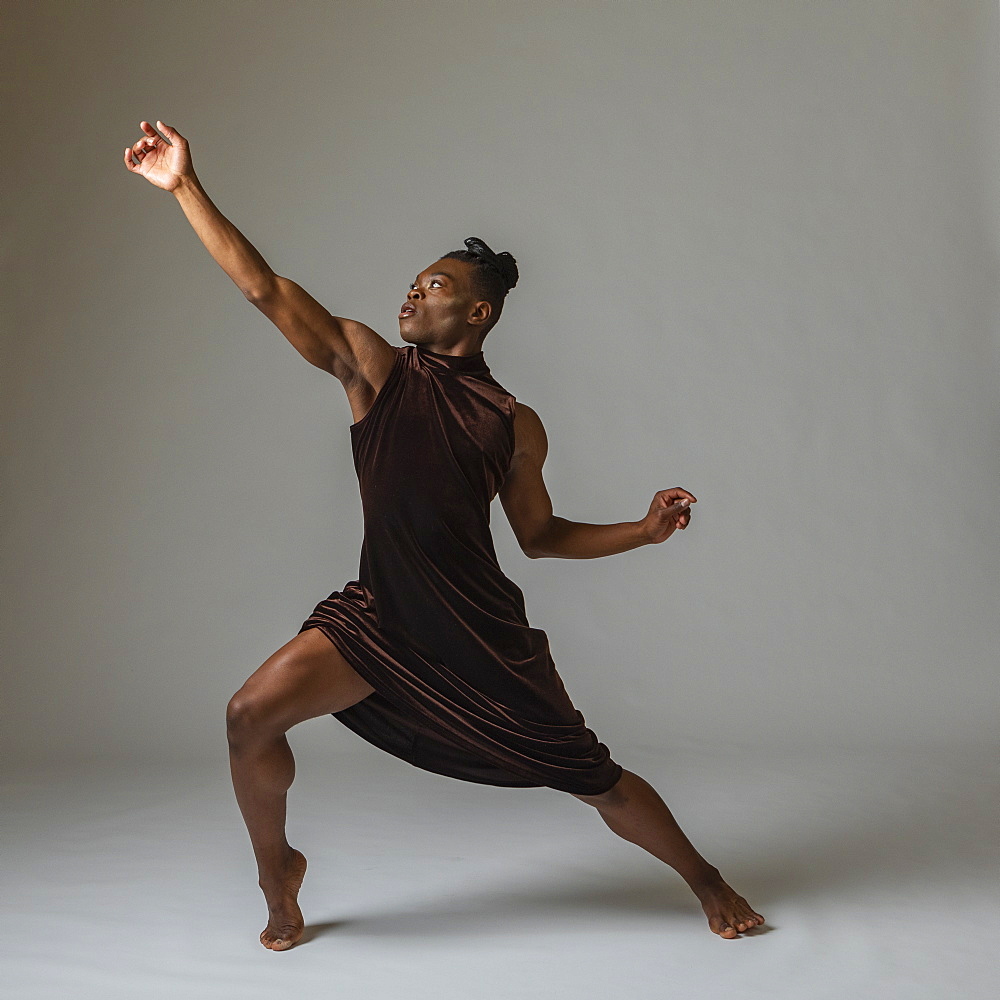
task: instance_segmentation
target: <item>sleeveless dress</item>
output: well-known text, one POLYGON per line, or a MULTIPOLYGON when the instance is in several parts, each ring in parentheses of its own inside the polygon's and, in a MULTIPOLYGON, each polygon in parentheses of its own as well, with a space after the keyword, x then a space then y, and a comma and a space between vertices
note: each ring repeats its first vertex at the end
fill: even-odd
POLYGON ((349 427, 362 500, 364 533, 358 577, 320 602, 298 632, 318 627, 375 692, 333 716, 369 743, 419 768, 463 780, 500 786, 547 787, 584 795, 604 793, 623 773, 573 704, 554 665, 545 631, 528 624, 522 591, 499 567, 490 528, 490 506, 508 471, 514 447, 515 398, 493 378, 481 351, 464 357, 435 353, 420 345, 398 347, 391 372, 365 417, 349 427))

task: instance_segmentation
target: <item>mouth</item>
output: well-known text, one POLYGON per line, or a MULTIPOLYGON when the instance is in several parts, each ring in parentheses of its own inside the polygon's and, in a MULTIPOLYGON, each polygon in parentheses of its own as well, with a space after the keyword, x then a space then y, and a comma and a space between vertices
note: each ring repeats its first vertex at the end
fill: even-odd
POLYGON ((414 306, 409 305, 404 305, 400 311, 398 318, 400 319, 407 318, 414 315, 416 311, 414 306))

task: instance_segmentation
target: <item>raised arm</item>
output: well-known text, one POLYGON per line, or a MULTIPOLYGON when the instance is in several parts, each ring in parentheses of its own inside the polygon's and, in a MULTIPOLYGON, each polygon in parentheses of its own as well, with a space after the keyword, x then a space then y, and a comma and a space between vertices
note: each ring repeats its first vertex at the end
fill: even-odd
POLYGON ((292 280, 272 273, 258 287, 247 293, 247 298, 276 326, 307 361, 337 377, 348 391, 358 419, 368 408, 362 399, 356 405, 356 398, 370 393, 372 386, 377 393, 388 376, 395 356, 395 349, 375 331, 361 322, 332 315, 307 292, 292 280))
POLYGON ((207 250, 246 297, 277 326, 295 349, 310 363, 337 377, 348 391, 355 413, 363 412, 386 378, 396 352, 389 343, 363 323, 332 315, 296 282, 276 274, 241 232, 218 209, 205 192, 194 170, 188 141, 173 128, 157 121, 167 141, 146 121, 139 123, 145 135, 125 151, 125 164, 131 172, 142 175, 154 185, 172 193, 207 250))
POLYGON ((548 450, 547 438, 541 420, 532 408, 518 401, 515 416, 515 446, 510 468, 499 493, 502 505, 520 546, 528 557, 594 558, 620 553, 646 544, 662 542, 677 528, 685 528, 691 516, 688 507, 679 508, 676 501, 695 502, 695 498, 685 490, 678 488, 657 491, 646 516, 640 520, 606 524, 593 524, 570 521, 553 514, 551 501, 542 476, 542 469, 548 450))

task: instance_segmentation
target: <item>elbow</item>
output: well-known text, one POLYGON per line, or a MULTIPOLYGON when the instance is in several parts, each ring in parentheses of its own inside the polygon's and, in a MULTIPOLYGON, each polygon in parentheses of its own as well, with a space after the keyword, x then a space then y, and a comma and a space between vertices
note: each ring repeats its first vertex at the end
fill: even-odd
POLYGON ((244 297, 251 303, 258 306, 269 299, 274 295, 278 275, 271 273, 260 276, 251 283, 240 287, 244 297))
POLYGON ((535 544, 535 540, 533 539, 518 542, 522 551, 527 558, 532 559, 540 558, 543 554, 539 547, 535 544))
POLYGON ((527 557, 531 559, 543 558, 552 554, 551 549, 546 545, 546 541, 551 541, 550 529, 552 525, 552 518, 542 528, 532 533, 531 537, 521 544, 522 550, 527 557))
POLYGON ((548 550, 543 547, 538 539, 533 539, 531 543, 522 545, 522 550, 529 559, 536 559, 543 558, 550 554, 548 550))

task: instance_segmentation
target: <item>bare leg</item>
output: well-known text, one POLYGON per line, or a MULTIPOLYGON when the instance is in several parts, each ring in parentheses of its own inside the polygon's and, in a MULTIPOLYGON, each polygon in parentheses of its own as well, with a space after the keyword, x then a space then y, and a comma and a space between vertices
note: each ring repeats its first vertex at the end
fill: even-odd
POLYGON ((611 790, 597 796, 575 795, 580 800, 595 806, 610 829, 624 839, 636 844, 672 867, 682 876, 698 897, 709 921, 710 929, 724 938, 735 938, 739 933, 764 922, 764 918, 758 913, 724 881, 718 869, 709 864, 692 845, 655 789, 639 775, 625 769, 621 778, 611 790))
POLYGON ((294 758, 284 733, 299 722, 347 708, 368 696, 374 689, 350 667, 330 640, 318 629, 309 629, 297 635, 267 659, 232 698, 227 708, 227 732, 233 785, 257 860, 259 883, 268 905, 269 921, 261 936, 261 943, 273 950, 289 949, 299 938, 305 925, 296 898, 306 870, 306 857, 289 845, 285 837, 286 795, 295 774, 294 758))

